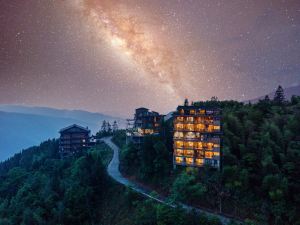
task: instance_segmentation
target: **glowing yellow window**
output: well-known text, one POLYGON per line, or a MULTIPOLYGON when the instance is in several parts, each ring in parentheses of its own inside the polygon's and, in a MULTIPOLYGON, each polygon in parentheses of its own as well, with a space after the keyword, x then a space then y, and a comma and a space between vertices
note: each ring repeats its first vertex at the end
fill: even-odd
POLYGON ((181 141, 176 141, 175 144, 176 147, 181 148, 183 147, 183 142, 181 141))
POLYGON ((185 150, 184 153, 185 156, 193 157, 194 155, 194 151, 192 150, 185 150))
POLYGON ((214 151, 213 156, 220 156, 220 153, 219 152, 215 152, 214 151))
POLYGON ((177 117, 177 120, 182 122, 183 120, 184 122, 184 117, 177 117))
POLYGON ((194 147, 194 143, 190 141, 189 142, 185 142, 185 147, 192 148, 194 147))
POLYGON ((191 139, 195 138, 195 134, 192 132, 188 132, 185 137, 191 139))
POLYGON ((192 122, 194 121, 194 117, 187 117, 187 121, 192 122))
POLYGON ((181 157, 177 157, 175 159, 177 164, 178 163, 182 163, 183 162, 183 158, 181 157))
POLYGON ((175 138, 183 138, 183 132, 175 132, 174 135, 175 138))
POLYGON ((196 164, 200 166, 204 164, 204 159, 200 158, 199 158, 197 159, 196 160, 196 164))
POLYGON ((214 130, 216 131, 220 131, 220 126, 214 126, 214 130))
POLYGON ((184 124, 176 124, 175 128, 178 130, 182 130, 184 126, 182 125, 184 124))
POLYGON ((209 150, 213 150, 213 148, 214 144, 212 143, 207 143, 207 149, 209 150))
POLYGON ((194 131, 194 125, 192 124, 187 124, 186 126, 186 130, 190 131, 194 131))
POLYGON ((184 110, 182 109, 178 112, 182 115, 184 115, 184 110))
POLYGON ((189 165, 194 163, 194 162, 193 158, 186 158, 186 163, 189 164, 189 165))
POLYGON ((205 114, 205 110, 200 110, 200 114, 205 114))
POLYGON ((183 150, 178 150, 178 148, 175 152, 176 155, 179 156, 183 156, 183 150))
POLYGON ((209 158, 209 159, 213 157, 213 152, 205 152, 205 158, 209 158))
POLYGON ((190 114, 193 115, 195 114, 195 110, 190 110, 190 114))
POLYGON ((207 129, 208 132, 213 132, 214 130, 214 126, 213 125, 209 125, 207 129))
POLYGON ((197 124, 196 126, 196 130, 199 131, 203 131, 205 129, 205 125, 203 124, 197 124))
POLYGON ((202 149, 203 147, 203 146, 202 142, 197 142, 196 145, 197 150, 198 149, 202 149))

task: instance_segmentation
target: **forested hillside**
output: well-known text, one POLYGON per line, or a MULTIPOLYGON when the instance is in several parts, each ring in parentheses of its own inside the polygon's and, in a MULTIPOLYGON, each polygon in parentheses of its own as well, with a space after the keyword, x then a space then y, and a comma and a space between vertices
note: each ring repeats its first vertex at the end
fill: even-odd
POLYGON ((219 107, 222 111, 223 141, 223 168, 219 171, 207 167, 199 170, 181 167, 173 171, 172 162, 172 120, 167 121, 163 126, 164 128, 160 137, 147 137, 141 149, 137 149, 135 145, 124 146, 121 155, 121 169, 123 173, 152 187, 173 199, 233 216, 237 218, 252 220, 254 224, 274 224, 278 225, 291 224, 300 224, 300 196, 299 192, 300 188, 300 97, 294 97, 289 101, 284 101, 283 93, 279 93, 272 101, 267 97, 255 104, 247 104, 231 101, 219 101, 197 102, 196 105, 207 107, 219 107))
POLYGON ((51 224, 56 225, 60 224, 85 225, 162 225, 220 225, 218 219, 214 218, 208 218, 203 215, 199 215, 192 212, 188 213, 179 208, 175 209, 156 203, 151 200, 147 200, 111 180, 107 175, 105 168, 112 156, 112 152, 106 145, 102 144, 86 152, 68 159, 59 159, 58 152, 58 142, 55 140, 50 140, 43 143, 38 147, 34 147, 27 149, 8 160, 0 164, 0 225, 36 225, 51 224))

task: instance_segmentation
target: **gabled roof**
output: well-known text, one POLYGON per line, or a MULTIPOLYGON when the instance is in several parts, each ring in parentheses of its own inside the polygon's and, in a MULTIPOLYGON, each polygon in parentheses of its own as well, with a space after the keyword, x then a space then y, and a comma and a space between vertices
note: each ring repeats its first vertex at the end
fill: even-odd
POLYGON ((89 132, 91 131, 87 128, 80 126, 76 124, 72 124, 74 125, 71 125, 67 127, 60 130, 59 133, 61 133, 72 128, 77 128, 83 130, 87 132, 89 132))
POLYGON ((137 108, 136 110, 148 110, 150 109, 143 107, 139 107, 141 108, 137 108))

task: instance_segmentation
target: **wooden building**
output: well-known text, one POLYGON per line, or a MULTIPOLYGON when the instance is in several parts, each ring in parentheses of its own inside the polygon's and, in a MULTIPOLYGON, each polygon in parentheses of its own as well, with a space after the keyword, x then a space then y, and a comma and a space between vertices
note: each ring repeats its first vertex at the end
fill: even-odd
POLYGON ((60 135, 59 144, 59 150, 61 157, 64 157, 72 155, 86 149, 91 146, 90 145, 90 130, 81 126, 75 124, 64 128, 59 131, 60 135))
POLYGON ((146 108, 141 108, 135 109, 135 112, 134 119, 130 119, 126 121, 128 121, 128 125, 126 134, 127 138, 127 143, 132 142, 136 144, 142 144, 145 136, 150 135, 157 135, 160 133, 162 120, 163 122, 164 115, 159 114, 158 112, 150 111, 146 108))
POLYGON ((186 99, 184 106, 178 106, 177 110, 174 114, 174 134, 173 138, 174 144, 173 160, 174 166, 178 165, 196 167, 202 167, 205 165, 209 165, 216 168, 220 168, 221 132, 221 122, 220 111, 217 109, 211 109, 200 107, 194 105, 190 105, 186 99))

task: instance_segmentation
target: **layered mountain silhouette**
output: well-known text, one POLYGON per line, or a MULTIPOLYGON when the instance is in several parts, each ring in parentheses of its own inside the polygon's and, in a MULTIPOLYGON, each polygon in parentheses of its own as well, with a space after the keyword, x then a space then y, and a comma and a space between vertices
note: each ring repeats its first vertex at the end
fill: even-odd
POLYGON ((121 128, 125 126, 125 121, 124 119, 107 115, 98 113, 93 113, 81 110, 65 110, 43 107, 32 107, 16 105, 0 105, 0 162, 10 157, 15 153, 20 151, 25 148, 36 145, 45 140, 59 137, 58 131, 62 128, 73 124, 77 124, 85 127, 89 127, 93 133, 97 132, 100 129, 103 119, 112 123, 115 119, 121 128))

